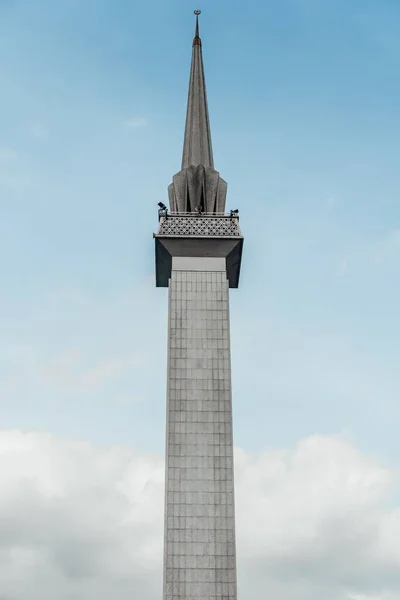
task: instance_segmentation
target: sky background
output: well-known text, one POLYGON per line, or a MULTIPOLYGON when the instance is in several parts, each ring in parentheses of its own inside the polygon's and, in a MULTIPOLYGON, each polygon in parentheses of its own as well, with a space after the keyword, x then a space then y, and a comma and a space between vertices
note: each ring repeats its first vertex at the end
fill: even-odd
POLYGON ((235 442, 237 446, 239 590, 246 600, 272 595, 276 600, 398 600, 400 596, 400 495, 397 480, 400 451, 400 180, 399 157, 400 121, 400 6, 397 0, 337 0, 221 1, 191 5, 182 0, 141 2, 122 0, 0 0, 0 463, 0 552, 10 566, 0 577, 0 600, 47 598, 101 600, 117 589, 120 599, 135 597, 151 600, 161 597, 162 493, 165 407, 167 293, 154 287, 154 232, 157 226, 157 202, 167 202, 167 185, 180 169, 195 8, 202 8, 201 28, 216 169, 228 183, 228 208, 239 208, 245 243, 240 289, 231 292, 231 312, 235 442), (86 566, 94 547, 105 554, 86 566))

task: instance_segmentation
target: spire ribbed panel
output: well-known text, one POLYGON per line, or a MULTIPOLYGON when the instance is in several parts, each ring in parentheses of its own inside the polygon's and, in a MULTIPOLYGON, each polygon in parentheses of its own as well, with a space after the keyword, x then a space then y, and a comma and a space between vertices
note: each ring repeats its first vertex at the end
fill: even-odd
POLYGON ((182 169, 186 169, 190 166, 197 166, 201 164, 205 167, 209 167, 214 168, 210 127, 204 71, 201 44, 194 44, 193 48, 190 79, 186 123, 184 145, 182 163, 182 169))

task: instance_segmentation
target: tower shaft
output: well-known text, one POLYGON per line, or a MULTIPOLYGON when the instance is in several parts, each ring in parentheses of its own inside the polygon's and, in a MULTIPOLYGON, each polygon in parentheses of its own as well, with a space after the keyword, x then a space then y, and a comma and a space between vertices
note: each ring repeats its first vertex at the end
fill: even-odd
POLYGON ((172 269, 169 290, 168 386, 166 461, 166 497, 164 575, 164 600, 209 600, 236 599, 236 579, 231 382, 229 327, 229 302, 227 273, 224 258, 175 257, 172 261, 172 269))

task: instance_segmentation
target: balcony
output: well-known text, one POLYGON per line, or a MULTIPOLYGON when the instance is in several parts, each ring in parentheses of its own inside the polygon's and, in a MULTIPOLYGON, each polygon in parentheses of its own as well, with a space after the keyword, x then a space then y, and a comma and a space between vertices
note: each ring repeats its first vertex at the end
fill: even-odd
POLYGON ((162 236, 175 237, 179 236, 192 237, 213 237, 236 238, 242 236, 239 225, 239 219, 238 214, 233 211, 230 213, 215 213, 211 214, 203 213, 171 213, 164 210, 159 210, 159 223, 157 236, 162 236))

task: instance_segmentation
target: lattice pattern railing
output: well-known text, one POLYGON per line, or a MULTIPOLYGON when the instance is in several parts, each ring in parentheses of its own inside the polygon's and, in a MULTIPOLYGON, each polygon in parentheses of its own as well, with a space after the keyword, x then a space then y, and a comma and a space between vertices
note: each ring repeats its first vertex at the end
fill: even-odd
POLYGON ((241 236, 241 232, 239 226, 239 219, 235 216, 227 216, 223 215, 213 216, 186 216, 169 214, 166 216, 162 216, 159 222, 158 235, 177 236, 216 237, 214 236, 223 237, 241 236))

